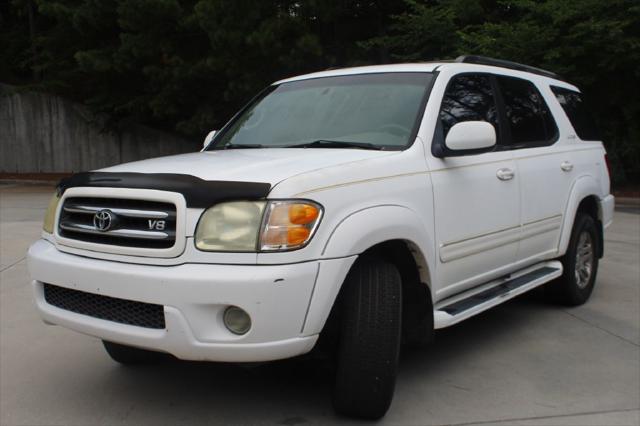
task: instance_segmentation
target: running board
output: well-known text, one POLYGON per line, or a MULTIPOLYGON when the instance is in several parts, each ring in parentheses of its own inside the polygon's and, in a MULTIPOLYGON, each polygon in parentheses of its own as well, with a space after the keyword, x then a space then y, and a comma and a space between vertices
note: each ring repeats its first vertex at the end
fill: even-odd
POLYGON ((508 277, 499 279, 474 288, 463 293, 448 298, 436 304, 434 311, 434 328, 438 329, 450 326, 480 313, 550 281, 562 275, 563 269, 562 264, 558 261, 550 261, 534 265, 509 275, 508 277))

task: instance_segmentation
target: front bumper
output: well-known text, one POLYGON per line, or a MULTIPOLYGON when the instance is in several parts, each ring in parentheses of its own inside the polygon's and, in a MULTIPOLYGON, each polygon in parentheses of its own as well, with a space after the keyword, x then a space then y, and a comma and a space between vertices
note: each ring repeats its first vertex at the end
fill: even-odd
POLYGON ((28 262, 33 282, 37 307, 44 321, 113 342, 170 353, 181 359, 233 362, 266 361, 291 357, 308 352, 313 348, 325 318, 326 307, 319 309, 311 302, 314 292, 322 296, 328 292, 316 287, 320 281, 326 283, 344 276, 355 258, 336 259, 284 265, 235 265, 185 264, 174 266, 157 266, 122 263, 88 258, 60 252, 49 241, 39 240, 29 249, 28 262), (123 299, 163 305, 166 329, 153 329, 128 325, 79 314, 50 305, 44 299, 43 282, 80 291, 123 299), (252 320, 252 329, 241 337, 227 330, 222 321, 223 311, 230 305, 238 306, 248 312, 252 320), (326 271, 320 279, 320 270, 323 265, 326 271))

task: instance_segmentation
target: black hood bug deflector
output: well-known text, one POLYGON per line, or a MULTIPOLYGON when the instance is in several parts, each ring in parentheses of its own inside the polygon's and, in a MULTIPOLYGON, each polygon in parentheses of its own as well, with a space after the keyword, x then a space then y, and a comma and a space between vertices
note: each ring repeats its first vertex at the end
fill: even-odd
POLYGON ((224 181, 207 181, 191 175, 183 174, 160 173, 108 172, 81 172, 61 180, 58 186, 59 195, 62 195, 66 189, 76 187, 99 187, 145 189, 160 190, 181 193, 184 197, 188 207, 201 208, 206 208, 223 201, 238 200, 253 200, 266 198, 271 188, 270 183, 224 181))

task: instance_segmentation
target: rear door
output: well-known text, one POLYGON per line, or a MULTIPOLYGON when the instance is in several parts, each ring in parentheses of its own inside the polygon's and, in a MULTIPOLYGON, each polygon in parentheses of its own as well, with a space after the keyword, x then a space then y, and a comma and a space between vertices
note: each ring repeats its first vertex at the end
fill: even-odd
POLYGON ((553 95, 548 86, 537 86, 531 81, 515 77, 498 75, 496 78, 504 108, 505 130, 505 140, 510 147, 518 172, 518 182, 520 186, 520 224, 522 228, 521 239, 517 254, 517 261, 523 266, 554 255, 557 249, 565 206, 574 177, 574 173, 571 153, 573 149, 567 142, 569 135, 560 132, 543 92, 549 97, 553 95))
MULTIPOLYGON (((435 235, 439 260, 436 266, 436 295, 440 299, 474 286, 503 274, 515 260, 519 237, 519 190, 515 163, 510 152, 499 145, 489 152, 450 156, 443 158, 429 157, 435 209, 435 235)), ((442 102, 433 142, 434 146, 443 143, 450 128, 460 121, 486 121, 494 126, 500 143, 502 136, 498 120, 497 102, 493 78, 490 74, 478 73, 466 73, 453 76, 448 83, 442 102)))

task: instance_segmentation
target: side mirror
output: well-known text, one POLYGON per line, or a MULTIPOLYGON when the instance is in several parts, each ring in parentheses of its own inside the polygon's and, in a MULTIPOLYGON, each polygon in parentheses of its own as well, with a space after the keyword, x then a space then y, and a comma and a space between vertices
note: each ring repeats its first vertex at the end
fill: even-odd
POLYGON ((445 142, 446 147, 452 151, 473 150, 493 147, 496 143, 496 134, 493 125, 487 122, 481 121, 468 121, 464 122, 460 122, 451 127, 446 137, 445 142))
POLYGON ((209 132, 205 138, 203 144, 203 148, 206 148, 211 141, 212 141, 215 136, 217 132, 217 130, 213 130, 209 132))

